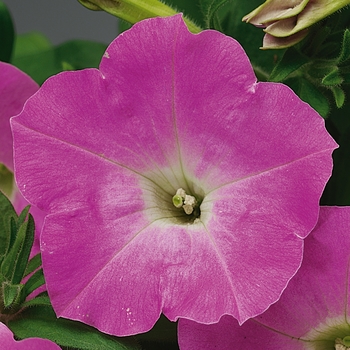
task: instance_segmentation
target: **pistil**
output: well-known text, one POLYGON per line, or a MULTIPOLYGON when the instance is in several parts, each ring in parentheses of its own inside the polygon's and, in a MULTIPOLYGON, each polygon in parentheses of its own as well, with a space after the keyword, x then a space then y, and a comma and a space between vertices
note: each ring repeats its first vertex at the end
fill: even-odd
POLYGON ((347 336, 342 339, 341 338, 337 338, 335 341, 335 350, 350 350, 350 336, 347 336))
POLYGON ((195 197, 191 195, 186 194, 185 190, 181 188, 179 188, 176 192, 172 199, 173 205, 177 208, 183 208, 184 212, 188 215, 191 215, 197 205, 197 201, 195 197))

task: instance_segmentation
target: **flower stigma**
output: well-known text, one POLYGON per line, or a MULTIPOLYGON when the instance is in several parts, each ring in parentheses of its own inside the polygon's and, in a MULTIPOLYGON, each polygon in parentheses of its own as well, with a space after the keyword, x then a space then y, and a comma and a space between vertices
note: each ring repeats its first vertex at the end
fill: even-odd
POLYGON ((188 215, 191 215, 195 210, 198 206, 198 203, 195 197, 191 195, 186 194, 185 190, 181 188, 180 188, 175 192, 177 193, 173 196, 172 201, 175 207, 178 208, 183 208, 184 212, 188 215))
POLYGON ((336 338, 335 341, 335 350, 349 350, 350 348, 350 336, 346 336, 342 339, 340 338, 336 338))

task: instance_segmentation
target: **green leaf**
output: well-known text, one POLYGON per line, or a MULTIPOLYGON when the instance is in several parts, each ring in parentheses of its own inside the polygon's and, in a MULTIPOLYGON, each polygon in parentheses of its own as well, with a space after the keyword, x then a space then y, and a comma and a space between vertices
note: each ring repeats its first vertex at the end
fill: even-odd
POLYGON ((211 28, 218 29, 219 23, 215 23, 218 19, 216 16, 218 11, 224 4, 228 2, 228 0, 200 0, 200 6, 202 11, 204 15, 205 27, 207 28, 211 28))
POLYGON ((34 240, 34 222, 33 218, 29 213, 28 221, 24 222, 19 228, 15 241, 8 253, 4 259, 1 265, 1 273, 13 284, 18 284, 22 281, 24 274, 28 261, 29 256, 34 240))
POLYGON ((65 71, 70 71, 74 70, 74 67, 70 64, 67 62, 63 61, 62 64, 62 70, 65 71))
POLYGON ((303 78, 296 78, 288 80, 288 84, 296 93, 302 100, 308 103, 312 107, 324 118, 328 116, 330 109, 328 100, 318 88, 307 80, 303 78))
POLYGON ((3 1, 0 1, 0 34, 1 32, 0 39, 0 61, 10 62, 13 49, 14 39, 15 34, 12 19, 10 13, 7 8, 3 1))
POLYGON ((1 241, 0 248, 0 264, 1 264, 5 256, 10 248, 11 238, 11 220, 17 220, 17 215, 11 203, 7 197, 0 191, 0 243, 1 241))
POLYGON ((333 69, 323 77, 322 82, 323 85, 328 86, 340 85, 343 81, 343 79, 340 74, 338 67, 333 67, 333 69))
POLYGON ((25 302, 21 305, 23 308, 37 306, 47 306, 51 307, 51 304, 50 299, 47 293, 48 292, 44 292, 34 298, 29 300, 25 302))
POLYGON ((28 56, 49 50, 52 46, 49 40, 46 36, 39 32, 29 32, 31 33, 22 34, 17 36, 15 41, 14 52, 14 59, 20 57, 24 57, 28 56))
POLYGON ((38 337, 51 340, 62 346, 66 346, 85 350, 94 350, 98 349, 109 350, 136 350, 140 349, 133 337, 118 338, 100 332, 96 329, 82 323, 62 318, 57 318, 51 307, 38 306, 25 309, 19 318, 9 321, 8 326, 16 336, 21 339, 32 337, 38 337))
MULTIPOLYGON (((20 284, 24 276, 31 250, 34 242, 35 228, 34 219, 30 213, 27 221, 22 223, 18 231, 19 232, 18 237, 22 234, 22 229, 24 238, 23 244, 18 252, 18 258, 15 267, 12 281, 15 285, 16 283, 20 284)), ((28 213, 29 207, 27 207, 22 211, 21 215, 26 212, 28 213)))
MULTIPOLYGON (((350 101, 346 99, 346 102, 341 109, 333 108, 330 114, 326 125, 328 129, 332 136, 339 145, 340 139, 345 132, 350 129, 350 118, 347 116, 350 115, 350 101)), ((350 87, 349 85, 345 91, 346 96, 350 96, 350 87)))
MULTIPOLYGON (((12 284, 7 282, 3 282, 1 288, 2 286, 2 292, 3 300, 5 308, 10 308, 8 307, 14 308, 13 304, 18 304, 18 302, 20 298, 21 292, 23 288, 23 285, 19 284, 15 285, 12 284)), ((20 305, 15 305, 15 306, 19 306, 20 305)))
POLYGON ((223 30, 222 20, 221 20, 219 15, 215 14, 212 19, 212 28, 218 31, 223 32, 224 28, 223 30))
POLYGON ((30 209, 30 205, 29 205, 25 207, 22 211, 18 217, 17 225, 18 229, 25 221, 28 215, 30 209))
POLYGON ((61 69, 64 65, 69 65, 71 69, 82 69, 90 67, 98 68, 102 57, 108 45, 104 44, 95 42, 79 40, 74 40, 62 44, 56 47, 55 50, 56 59, 59 63, 61 69))
POLYGON ((45 281, 42 269, 39 269, 32 275, 30 277, 27 281, 24 286, 24 292, 25 296, 27 296, 41 286, 45 284, 45 281))
MULTIPOLYGON (((39 46, 38 50, 28 53, 28 51, 22 52, 16 51, 14 56, 13 63, 15 65, 33 78, 38 84, 42 84, 47 78, 64 70, 73 70, 91 67, 98 67, 103 54, 107 46, 106 44, 97 43, 88 41, 78 40, 73 40, 54 47, 52 47, 47 45, 39 46)), ((29 38, 30 42, 33 38, 29 38)))
POLYGON ((307 67, 308 68, 307 73, 311 78, 314 81, 318 81, 321 83, 322 79, 336 69, 337 69, 337 66, 335 66, 333 61, 326 61, 320 62, 320 60, 313 62, 312 64, 307 67))
POLYGON ((10 222, 10 227, 11 231, 10 238, 9 250, 8 251, 12 248, 17 236, 18 231, 17 222, 14 218, 11 217, 10 222))
POLYGON ((342 46, 340 54, 338 57, 337 61, 339 62, 343 62, 348 60, 350 57, 350 30, 348 29, 347 28, 344 32, 343 37, 342 46))
POLYGON ((132 24, 124 20, 120 19, 118 19, 118 29, 119 33, 121 33, 131 28, 132 26, 132 24))
POLYGON ((57 73, 54 64, 54 60, 53 47, 47 37, 40 33, 34 32, 18 35, 16 39, 13 57, 11 63, 32 77, 39 85, 51 75, 57 73))
POLYGON ((29 261, 24 274, 24 277, 28 275, 33 272, 41 266, 42 262, 41 257, 41 253, 39 253, 36 255, 31 259, 29 261))
POLYGON ((10 238, 9 240, 10 233, 11 235, 9 228, 8 230, 8 225, 6 221, 6 218, 2 216, 0 216, 0 242, 1 240, 0 249, 0 266, 9 248, 10 238))
POLYGON ((274 68, 269 78, 269 81, 276 82, 280 82, 284 80, 291 74, 296 71, 304 65, 308 63, 310 59, 302 54, 297 50, 293 47, 286 50, 281 60, 277 64, 274 68))
POLYGON ((336 104, 337 107, 340 108, 342 107, 345 101, 345 94, 341 87, 333 86, 332 85, 331 90, 333 93, 333 94, 336 104))

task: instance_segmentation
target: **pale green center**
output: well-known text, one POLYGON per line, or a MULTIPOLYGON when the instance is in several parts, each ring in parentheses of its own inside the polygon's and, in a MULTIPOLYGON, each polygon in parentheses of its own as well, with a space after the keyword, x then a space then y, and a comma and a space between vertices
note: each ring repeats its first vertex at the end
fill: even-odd
POLYGON ((212 212, 213 200, 206 200, 207 187, 193 176, 187 175, 185 178, 186 171, 179 165, 168 168, 164 168, 144 174, 140 179, 140 186, 143 190, 144 203, 146 204, 145 211, 150 222, 155 222, 159 225, 184 225, 189 229, 195 229, 207 223, 212 212))
POLYGON ((315 328, 309 331, 304 338, 306 342, 306 349, 315 350, 350 350, 350 327, 349 323, 345 320, 343 316, 332 318, 327 318, 326 322, 319 325, 315 328))
POLYGON ((340 338, 336 338, 335 341, 335 350, 350 350, 350 336, 346 336, 342 339, 340 338))

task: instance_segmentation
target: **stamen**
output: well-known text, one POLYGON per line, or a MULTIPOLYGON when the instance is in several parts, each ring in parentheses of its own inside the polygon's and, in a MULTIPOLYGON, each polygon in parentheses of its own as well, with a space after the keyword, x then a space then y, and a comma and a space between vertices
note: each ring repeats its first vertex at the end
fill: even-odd
POLYGON ((177 195, 174 195, 172 199, 173 203, 176 208, 181 208, 183 205, 183 198, 180 196, 176 194, 177 195))
POLYGON ((350 348, 350 336, 347 336, 342 339, 340 338, 336 338, 335 341, 335 347, 334 345, 335 350, 349 350, 350 348))
POLYGON ((181 208, 181 206, 187 215, 191 215, 193 212, 197 204, 197 201, 195 197, 190 195, 187 195, 185 191, 181 188, 179 188, 173 197, 172 200, 173 203, 176 208, 181 208))

